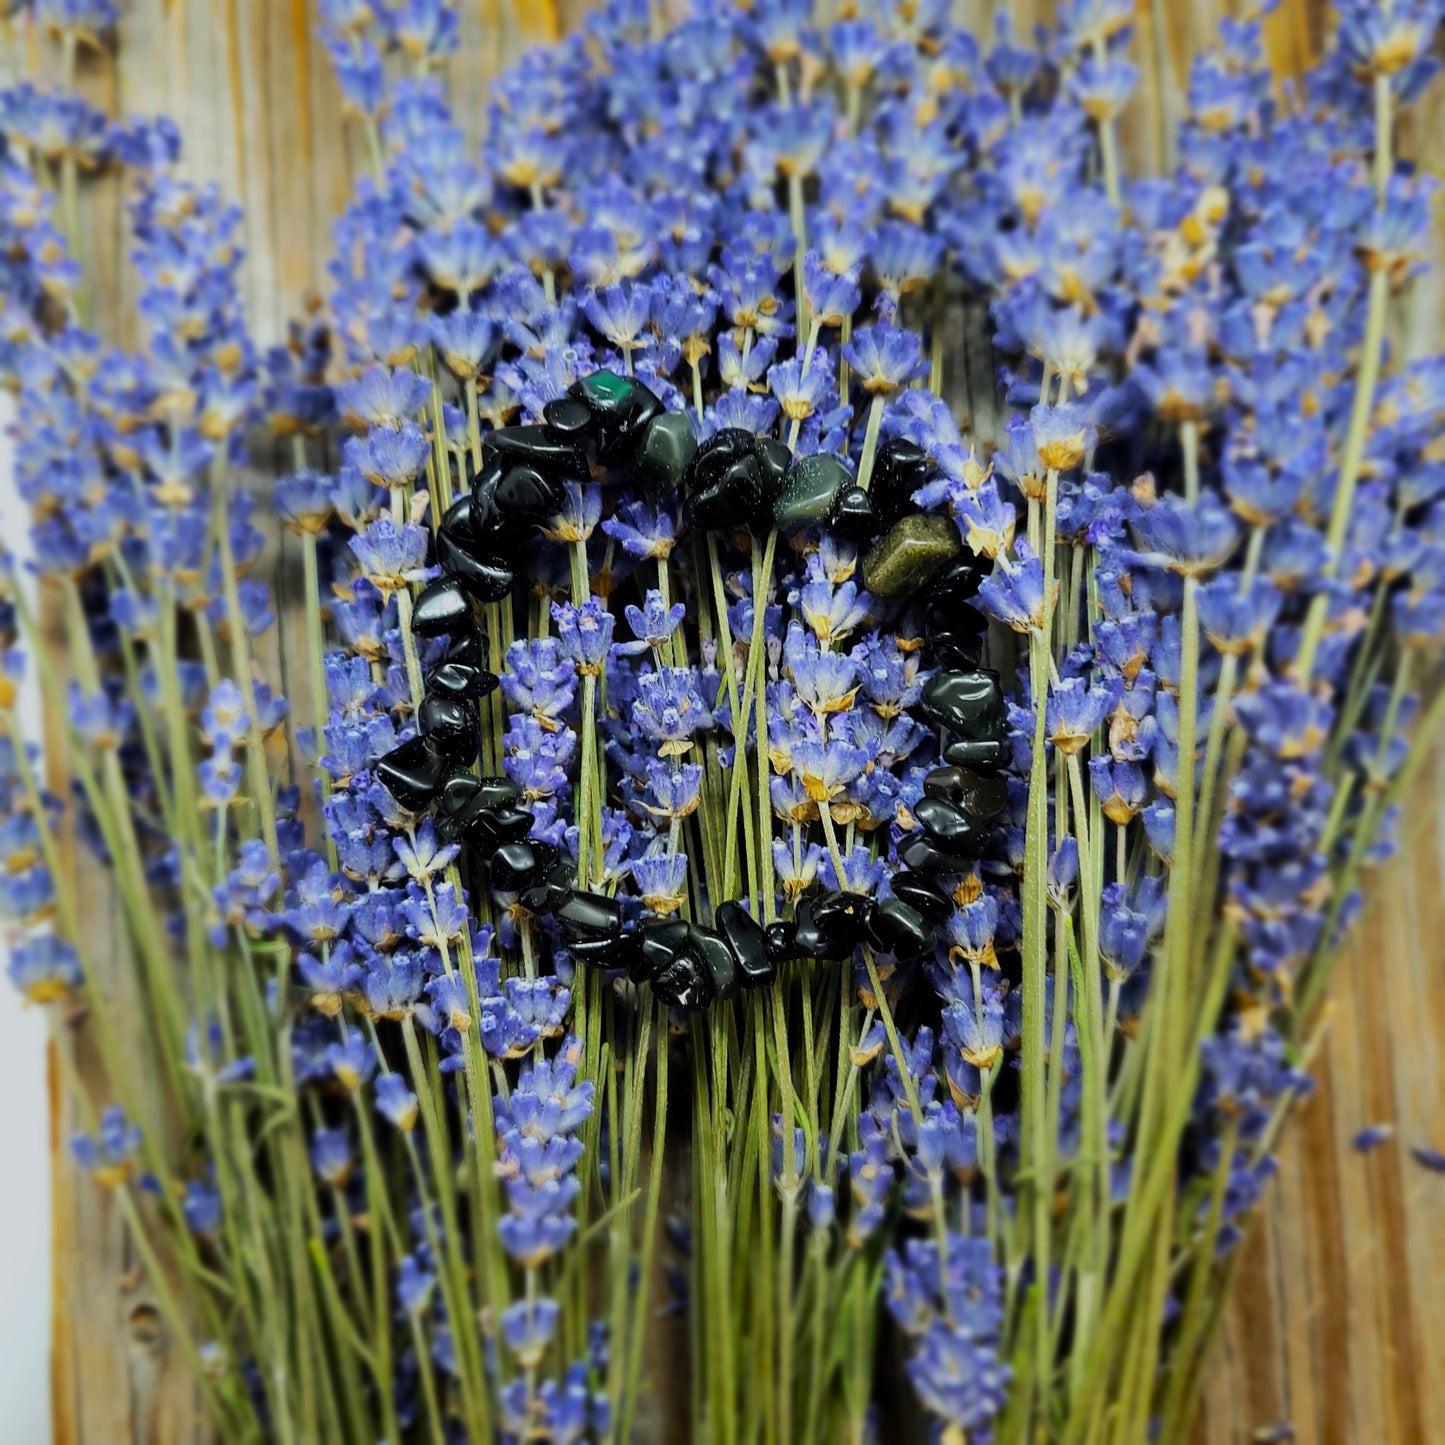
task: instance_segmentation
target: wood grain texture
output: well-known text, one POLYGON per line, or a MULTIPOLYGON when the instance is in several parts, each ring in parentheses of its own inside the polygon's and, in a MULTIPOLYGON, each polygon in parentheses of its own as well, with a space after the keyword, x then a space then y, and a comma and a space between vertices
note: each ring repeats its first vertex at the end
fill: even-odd
MULTIPOLYGON (((1417 1445, 1445 1434, 1445 1182, 1408 1158, 1412 1142, 1445 1147, 1445 903, 1445 757, 1424 772, 1405 823, 1414 845, 1372 884, 1372 902, 1336 975, 1330 1029, 1315 1069, 1319 1086, 1283 1135, 1278 1176, 1249 1235, 1204 1392, 1196 1438, 1211 1445, 1251 1441, 1257 1430, 1288 1419, 1299 1441, 1417 1445), (1394 1122, 1397 1140, 1365 1156, 1350 1141, 1365 1123, 1394 1122)), ((332 221, 350 196, 362 159, 316 31, 316 0, 124 0, 118 53, 83 57, 82 89, 110 115, 167 112, 185 135, 185 170, 243 206, 248 311, 261 343, 276 342, 310 296, 324 290, 332 221)), ((51 1081, 55 1145, 55 1310, 52 1391, 58 1445, 209 1441, 189 1383, 162 1335, 118 1222, 95 1191, 73 1177, 63 1145, 75 1121, 51 1081)), ((1135 43, 1141 86, 1120 131, 1126 164, 1138 171, 1167 163, 1192 53, 1210 41, 1220 16, 1241 8, 1211 0, 1139 0, 1135 43)), ((582 0, 462 0, 463 50, 451 63, 451 90, 460 123, 476 138, 484 117, 487 78, 530 43, 550 38, 590 7, 582 0)), ((132 339, 134 282, 123 259, 129 247, 119 186, 104 180, 87 187, 83 258, 96 281, 91 312, 110 337, 132 339)), ((306 716, 307 680, 292 599, 299 593, 299 560, 290 541, 272 534, 268 548, 283 621, 268 642, 299 715, 306 716)), ((1283 74, 1298 74, 1318 53, 1328 29, 1322 0, 1286 0, 1265 24, 1270 58, 1283 74)), ((1402 140, 1431 169, 1441 169, 1445 105, 1438 85, 1427 109, 1402 127, 1402 140)), ((1413 348, 1439 346, 1445 289, 1438 278, 1417 291, 1408 321, 1413 348)), ((0 35, 0 66, 47 69, 48 50, 20 26, 0 35)), ((1015 0, 1011 7, 1020 32, 1053 17, 1053 0, 1015 0)), ((992 0, 960 0, 956 9, 984 38, 992 33, 992 0)), ((100 886, 90 913, 98 935, 114 932, 115 906, 100 886)), ((992 377, 970 371, 965 384, 982 422, 992 377)), ((100 1006, 116 1009, 142 1035, 133 1000, 114 996, 100 1006)))
POLYGON ((1445 1397, 1445 1181, 1410 1157, 1411 1145, 1440 1147, 1442 1085, 1445 1081, 1445 794, 1445 754, 1436 752, 1405 815, 1405 852, 1369 881, 1370 904, 1338 966, 1329 1002, 1328 1034, 1314 1071, 1318 1085, 1282 1137, 1277 1178, 1251 1231, 1204 1394, 1198 1440, 1245 1443, 1266 1426, 1287 1420, 1300 1441, 1410 1445, 1440 1439, 1445 1397), (1359 1129, 1392 1123, 1396 1138, 1366 1154, 1352 1147, 1359 1129))

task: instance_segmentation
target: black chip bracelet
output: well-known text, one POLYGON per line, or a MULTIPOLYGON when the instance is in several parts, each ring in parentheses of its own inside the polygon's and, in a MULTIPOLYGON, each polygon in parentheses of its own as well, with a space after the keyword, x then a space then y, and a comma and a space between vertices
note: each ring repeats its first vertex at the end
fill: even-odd
POLYGON ((936 876, 968 872, 986 850, 990 820, 1006 805, 1004 702, 998 674, 978 665, 987 622, 973 603, 986 565, 964 552, 950 520, 920 512, 911 500, 932 467, 926 452, 902 437, 887 438, 876 451, 870 491, 859 487, 845 463, 827 454, 796 458, 778 441, 729 427, 698 445, 685 412, 668 412, 644 383, 603 370, 582 378, 544 409, 544 421, 488 433, 473 490, 449 507, 436 533, 436 560, 442 574, 415 598, 411 628, 418 637, 448 639, 445 653, 427 672, 416 735, 379 759, 374 773, 406 811, 434 809, 441 839, 464 844, 488 866, 490 886, 556 923, 574 960, 626 974, 672 1008, 688 1013, 773 981, 783 961, 846 961, 861 941, 901 959, 925 956, 955 904, 936 876), (918 598, 923 614, 925 644, 937 666, 913 711, 920 721, 953 734, 913 813, 919 827, 901 842, 888 900, 840 889, 798 902, 793 919, 761 926, 736 899, 717 904, 711 927, 673 918, 626 923, 617 898, 575 888, 573 873, 553 844, 529 838, 533 818, 510 779, 475 775, 481 743, 476 703, 500 684, 483 663, 487 648, 472 605, 506 598, 515 580, 510 560, 532 529, 561 509, 567 483, 591 480, 592 460, 622 470, 654 502, 683 490, 683 522, 694 530, 824 530, 867 549, 863 559, 864 584, 878 596, 918 598))

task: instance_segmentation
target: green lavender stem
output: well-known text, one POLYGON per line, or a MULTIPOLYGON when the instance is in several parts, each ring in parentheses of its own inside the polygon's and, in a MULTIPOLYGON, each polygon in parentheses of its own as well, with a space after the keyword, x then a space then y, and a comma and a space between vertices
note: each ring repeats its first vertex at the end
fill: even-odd
POLYGON ((461 1241, 449 1131, 439 1095, 436 1072, 424 1059, 412 1019, 404 1018, 400 1026, 414 1088, 417 1093, 430 1163, 425 1168, 411 1135, 406 1136, 414 1177, 431 1181, 442 1215, 441 1238, 437 1239, 428 1212, 423 1210, 449 1317, 458 1323, 452 1336, 457 1350, 461 1393, 467 1425, 475 1439, 489 1438, 485 1375, 473 1330, 468 1326, 474 1317, 466 1263, 461 1253, 461 1241))
POLYGON ((220 1419, 234 1422, 233 1428, 245 1429, 244 1421, 249 1412, 241 1413, 242 1408, 226 1393, 222 1393, 210 1375, 201 1356, 183 1306, 173 1292, 162 1264, 152 1244, 144 1222, 129 1187, 124 1185, 113 1191, 129 1235, 145 1269, 170 1338, 175 1341, 201 1391, 209 1398, 220 1419))
MULTIPOLYGON (((170 956, 164 945, 165 930, 148 890, 141 866, 142 854, 119 761, 113 748, 101 756, 99 778, 91 767, 82 741, 71 728, 69 738, 74 773, 116 866, 115 877, 136 952, 142 965, 136 977, 150 995, 159 1026, 157 1033, 169 1088, 178 1108, 188 1110, 192 1101, 183 1079, 180 1062, 184 1020, 170 956)), ((63 584, 67 641, 82 691, 92 697, 101 690, 98 662, 74 580, 67 578, 63 584)), ((66 716, 58 681, 46 659, 27 606, 17 592, 15 607, 38 667, 48 706, 56 718, 66 716)))
POLYGON ((249 635, 240 599, 238 577, 231 542, 227 498, 228 492, 224 465, 219 461, 213 465, 211 482, 213 498, 212 524, 220 561, 220 570, 231 644, 233 670, 248 714, 247 755, 253 798, 257 810, 262 838, 266 845, 273 867, 280 865, 280 854, 274 805, 261 730, 251 665, 249 635))
POLYGON ((870 483, 876 452, 878 437, 886 397, 881 393, 877 393, 872 397, 868 414, 858 472, 857 483, 859 487, 866 491, 870 483))
MULTIPOLYGON (((1382 258, 1370 275, 1365 327, 1350 419, 1326 536, 1326 552, 1321 579, 1327 581, 1335 576, 1348 532, 1356 486, 1360 476, 1382 362, 1390 276, 1382 258)), ((1379 75, 1374 82, 1376 145, 1374 176, 1377 206, 1384 207, 1392 165, 1393 109, 1389 76, 1379 75)), ((1324 629, 1329 602, 1330 589, 1321 586, 1311 601, 1294 670, 1302 686, 1308 684, 1324 629)))
MULTIPOLYGON (((1023 899, 1023 984, 1022 1161, 1029 1178, 1028 1193, 1036 1277, 1047 1280, 1050 1251, 1053 1143, 1047 1138, 1044 1020, 1045 1016, 1047 903, 1047 829, 1046 700, 1053 589, 1048 546, 1045 542, 1045 614, 1029 636, 1031 695, 1035 712, 1026 818, 1023 899)), ((1047 1308, 1039 1307, 1034 1318, 1034 1350, 1027 1372, 1020 1370, 1021 1393, 1018 1408, 1024 1420, 1033 1412, 1029 1397, 1048 1384, 1050 1331, 1047 1308)), ((1045 537, 1051 537, 1054 527, 1052 500, 1056 495, 1057 473, 1049 473, 1049 496, 1042 521, 1045 537)))
MULTIPOLYGON (((307 645, 307 653, 312 709, 312 725, 316 739, 317 757, 321 756, 325 746, 325 734, 329 719, 328 694, 325 679, 325 641, 320 594, 317 535, 309 530, 303 530, 300 535, 303 566, 303 590, 307 645)), ((335 871, 337 861, 335 841, 329 829, 324 829, 328 866, 335 871)), ((324 769, 318 769, 324 802, 332 792, 330 778, 324 769)))
MULTIPOLYGON (((1174 1348, 1178 1361, 1189 1362, 1193 1357, 1207 1322, 1207 1289, 1216 1264, 1215 1256, 1228 1182, 1233 1170, 1238 1134, 1238 1119, 1231 1117, 1225 1126, 1219 1145, 1219 1163, 1214 1172, 1207 1219, 1195 1246, 1195 1256, 1185 1297, 1180 1337, 1174 1348)), ((1161 1413, 1165 1424, 1163 1439, 1181 1438, 1188 1422, 1181 1412, 1190 1372, 1176 1367, 1169 1372, 1161 1413)))

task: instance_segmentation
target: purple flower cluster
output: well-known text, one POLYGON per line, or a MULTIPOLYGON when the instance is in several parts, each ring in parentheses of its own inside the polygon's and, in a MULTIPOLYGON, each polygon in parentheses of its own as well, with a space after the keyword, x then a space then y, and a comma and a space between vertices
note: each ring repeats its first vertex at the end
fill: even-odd
MULTIPOLYGON (((1027 423, 1012 423, 993 478, 980 485, 960 471, 949 501, 966 537, 999 490, 998 473, 1027 500, 1040 468, 1059 472, 1057 516, 1064 585, 1097 612, 1088 648, 1063 655, 1047 702, 1049 739, 1059 751, 1064 713, 1082 706, 1067 734, 1108 737, 1087 761, 1094 794, 1116 827, 1141 814, 1153 849, 1171 862, 1179 766, 1179 696, 1186 588, 1206 642, 1196 686, 1205 797, 1214 786, 1230 724, 1245 748, 1221 798, 1222 885, 1244 949, 1238 982, 1266 1009, 1281 1004, 1354 904, 1353 880, 1335 898, 1332 877, 1360 829, 1375 830, 1372 804, 1404 757, 1398 737, 1382 743, 1370 719, 1403 725, 1412 706, 1407 658, 1437 627, 1440 534, 1427 440, 1439 423, 1440 362, 1408 362, 1375 393, 1360 456, 1350 456, 1350 432, 1369 368, 1366 304, 1376 275, 1401 285, 1422 255, 1427 184, 1397 173, 1377 198, 1368 165, 1373 138, 1358 120, 1358 88, 1329 63, 1314 82, 1319 101, 1308 117, 1278 111, 1269 98, 1257 26, 1239 27, 1195 70, 1179 175, 1130 187, 1128 224, 1057 136, 1078 135, 1055 107, 1038 115, 1035 150, 1053 145, 1048 197, 1008 195, 1023 135, 1001 136, 975 186, 998 220, 981 225, 977 205, 962 212, 954 240, 968 276, 999 291, 993 308, 1003 346, 1015 337, 1020 362, 1009 374, 1010 395, 1026 404, 1058 385, 1084 395, 1079 405, 1035 405, 1027 423), (1396 694, 1382 684, 1365 714, 1355 709, 1351 685, 1384 645, 1393 648, 1396 694), (1341 781, 1325 763, 1349 758, 1355 795, 1342 816, 1328 816, 1341 781), (1084 258, 1063 262, 1063 230, 1091 214, 1084 258), (1176 445, 1149 451, 1133 440, 1161 424, 1177 431, 1176 445), (1000 253, 1028 238, 1039 248, 1025 272, 1000 253), (1056 439, 1071 425, 1078 444, 1061 452, 1056 439)), ((1016 630, 1039 616, 1039 585, 1007 570, 983 592, 992 613, 1016 630)), ((1351 19, 1345 41, 1385 48, 1401 40, 1356 35, 1351 19)))
POLYGON ((915 1341, 915 1351, 907 1369, 921 1400, 934 1414, 979 1437, 1006 1402, 1010 1371, 998 1363, 1004 1293, 1002 1272, 986 1240, 956 1236, 948 1237, 946 1256, 933 1241, 912 1240, 901 1254, 889 1255, 885 1285, 889 1309, 905 1334, 915 1341))
MULTIPOLYGON (((1281 1107, 1308 1085, 1286 1062, 1297 1000, 1316 997, 1325 958, 1357 905, 1360 867, 1389 845, 1389 784, 1404 761, 1424 640, 1439 634, 1441 520, 1430 440, 1441 424, 1441 360, 1394 357, 1380 331, 1386 295, 1407 283, 1424 257, 1430 183, 1393 163, 1371 117, 1419 89, 1438 5, 1385 20, 1346 6, 1338 48, 1307 82, 1308 107, 1288 110, 1274 102, 1257 22, 1226 27, 1219 50, 1196 62, 1174 175, 1125 183, 1087 142, 1101 115, 1096 81, 1125 37, 1126 6, 1104 37, 1088 33, 1107 7, 1072 7, 1026 83, 986 101, 1014 122, 978 130, 977 162, 940 223, 967 283, 987 293, 1012 418, 1003 425, 989 471, 955 450, 934 452, 950 481, 941 490, 969 546, 1000 555, 981 601, 1047 668, 1021 674, 1012 712, 1016 766, 1058 778, 1042 829, 1057 946, 1102 964, 1103 1007, 1058 978, 1023 1050, 1064 1043, 1059 1158, 1068 1156, 1083 1045, 1127 1068, 1135 1018, 1167 1016, 1176 974, 1149 986, 1160 968, 1206 977, 1205 925, 1225 931, 1207 998, 1231 1000, 1225 1022, 1206 1012, 1198 1098, 1198 1154, 1181 1167, 1215 1173, 1231 1075, 1256 1073, 1260 1081, 1226 1196, 1222 1248, 1268 1167, 1258 1110, 1281 1107), (1070 53, 1088 47, 1092 59, 1071 70, 1070 53), (1057 65, 1070 85, 1039 83, 1057 65)), ((1016 947, 1027 889, 1004 880, 986 929, 956 920, 965 958, 1016 947)), ((1005 847, 1017 867, 1032 831, 1022 787, 1005 847)), ((989 992, 979 987, 974 1034, 986 1034, 989 992)), ((989 63, 995 78, 1021 63, 1014 51, 989 63)))
MULTIPOLYGON (((573 1232, 575 1221, 568 1211, 580 1188, 574 1169, 582 1151, 576 1134, 592 1111, 593 1084, 575 1082, 581 1050, 576 1039, 567 1040, 555 1059, 542 1059, 525 1068, 514 1091, 499 1105, 497 1121, 499 1143, 498 1170, 507 1192, 511 1213, 501 1221, 502 1242, 508 1253, 531 1269, 556 1254, 573 1232)), ((539 1311, 525 1305, 512 1307, 526 1311, 534 1326, 539 1311)), ((531 1337, 540 1350, 547 1341, 531 1337)))
MULTIPOLYGON (((595 17, 585 35, 530 57, 497 83, 482 162, 470 156, 434 82, 405 79, 378 89, 377 60, 394 45, 390 24, 350 5, 329 32, 348 93, 376 130, 381 167, 339 223, 333 302, 351 379, 338 390, 338 412, 357 434, 345 443, 346 468, 404 498, 426 488, 433 517, 478 473, 488 428, 539 415, 579 377, 603 366, 643 381, 671 410, 687 407, 700 439, 729 426, 783 437, 796 456, 841 452, 865 478, 889 437, 960 438, 917 384, 941 349, 941 332, 906 325, 906 303, 937 275, 943 251, 925 218, 966 156, 955 129, 964 99, 944 85, 967 45, 931 14, 829 35, 849 61, 848 88, 756 106, 753 86, 792 27, 788 11, 702 15, 650 40, 626 7, 595 17), (799 189, 801 232, 774 198, 799 189), (884 100, 861 113, 876 64, 884 100), (687 144, 671 144, 685 115, 687 144)), ((626 916, 674 917, 742 894, 756 917, 780 918, 814 885, 887 895, 889 828, 938 752, 907 712, 921 688, 917 619, 863 590, 858 548, 811 534, 766 568, 762 548, 720 536, 715 571, 682 526, 675 507, 605 477, 580 488, 515 565, 546 610, 486 609, 508 722, 481 768, 505 771, 534 811, 533 840, 558 844, 588 886, 618 892, 626 916), (728 818, 728 777, 767 768, 768 810, 759 816, 753 788, 732 803, 732 827, 773 829, 746 864, 713 842, 728 818)), ((505 976, 520 956, 526 984, 562 1016, 571 1005, 568 961, 516 896, 493 900, 505 976)), ((391 636, 370 638, 370 656, 384 656, 391 690, 356 709, 338 785, 407 735, 407 698, 391 636)), ((398 560, 389 513, 356 512, 362 593, 419 576, 424 559, 409 549, 398 560)), ((824 1142, 810 1152, 809 1199, 830 1197, 824 1142)), ((883 1045, 880 1020, 859 1015, 857 1047, 871 1058, 883 1045)), ((890 997, 902 998, 908 971, 886 962, 890 997)), ((331 723, 326 756, 342 758, 340 728, 331 723)))

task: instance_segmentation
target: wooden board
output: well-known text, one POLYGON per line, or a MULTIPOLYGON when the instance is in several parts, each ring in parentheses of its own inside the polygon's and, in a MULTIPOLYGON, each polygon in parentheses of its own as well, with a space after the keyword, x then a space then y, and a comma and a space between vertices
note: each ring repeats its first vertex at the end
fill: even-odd
POLYGON ((1408 1153, 1412 1144, 1441 1148, 1445 1066, 1445 754, 1428 765, 1405 819, 1406 850, 1371 882, 1371 904, 1337 970, 1329 1003, 1329 1033, 1315 1072, 1318 1087, 1282 1138, 1279 1176, 1247 1241, 1235 1292, 1206 1384, 1198 1438, 1210 1442, 1245 1442, 1265 1426, 1288 1420, 1301 1443, 1413 1445, 1439 1438, 1445 1402, 1445 1178, 1420 1166, 1408 1153), (1351 1142, 1365 1125, 1393 1123, 1397 1137, 1370 1153, 1359 1153, 1351 1142))
MULTIPOLYGON (((1252 1235, 1204 1394, 1198 1439, 1231 1445, 1280 1420, 1292 1420, 1298 1441, 1419 1443, 1441 1431, 1445 1402, 1445 1180, 1414 1165, 1402 1147, 1418 1141, 1445 1147, 1440 1116, 1445 1029, 1445 761, 1439 761, 1413 799, 1406 829, 1419 831, 1407 865, 1388 869, 1336 979, 1332 1027, 1317 1070, 1319 1087, 1283 1139, 1279 1175, 1252 1235), (1349 1143, 1366 1122, 1395 1122, 1399 1140, 1363 1157, 1349 1143)), ((260 342, 276 341, 310 295, 324 289, 332 220, 350 195, 360 160, 325 53, 315 36, 316 0, 125 0, 119 52, 84 60, 83 90, 110 114, 166 112, 185 135, 185 168, 245 207, 246 296, 260 342)), ((55 1148, 55 1304, 52 1391, 58 1445, 210 1440, 195 1414, 192 1388, 159 1330, 118 1224, 93 1190, 73 1177, 63 1147, 73 1122, 52 1083, 55 1148)), ((1208 42, 1220 16, 1240 8, 1210 0, 1139 0, 1135 51, 1142 70, 1140 92, 1122 129, 1126 164, 1157 169, 1168 155, 1168 123, 1179 114, 1189 56, 1208 42)), ((463 0, 463 53, 451 63, 458 116, 473 136, 480 133, 487 77, 526 46, 577 20, 584 0, 463 0)), ((128 247, 118 187, 105 181, 86 190, 85 260, 98 280, 93 312, 111 336, 128 337, 133 286, 121 261, 128 247)), ((1318 52, 1328 26, 1322 0, 1286 0, 1266 24, 1270 58, 1284 73, 1299 73, 1318 52)), ((1442 291, 1438 280, 1417 297, 1418 343, 1439 345, 1442 291)), ((45 50, 18 29, 0 37, 0 54, 45 69, 45 50)), ((1404 127, 1404 142, 1441 132, 1445 108, 1438 85, 1428 113, 1404 127)), ((297 561, 273 538, 269 553, 283 605, 297 561)), ((1020 31, 1052 16, 1053 0, 1013 0, 1020 31)), ((993 3, 966 0, 957 7, 984 38, 991 34, 993 3)), ((297 655, 298 638, 285 621, 272 643, 283 662, 297 655)), ((113 916, 108 900, 92 912, 100 932, 113 916)), ((299 701, 306 684, 287 669, 286 688, 299 701)))

